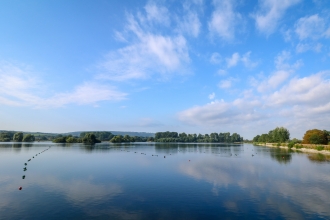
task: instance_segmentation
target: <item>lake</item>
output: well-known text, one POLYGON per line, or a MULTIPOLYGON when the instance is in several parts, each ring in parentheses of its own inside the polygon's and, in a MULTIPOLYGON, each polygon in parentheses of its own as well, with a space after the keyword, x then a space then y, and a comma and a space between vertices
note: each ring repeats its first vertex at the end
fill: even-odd
POLYGON ((48 142, 35 143, 0 143, 0 219, 200 219, 330 219, 330 158, 323 155, 291 152, 281 149, 256 146, 249 144, 236 145, 224 144, 182 144, 148 143, 115 144, 103 143, 92 146, 80 144, 55 144, 48 142))

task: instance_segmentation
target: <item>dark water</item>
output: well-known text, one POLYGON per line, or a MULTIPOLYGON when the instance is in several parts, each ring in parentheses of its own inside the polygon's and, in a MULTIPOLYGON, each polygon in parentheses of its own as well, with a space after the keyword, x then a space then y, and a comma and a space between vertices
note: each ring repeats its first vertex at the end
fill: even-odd
POLYGON ((92 147, 81 144, 62 145, 49 143, 21 144, 0 144, 0 219, 330 219, 330 158, 322 155, 310 155, 302 153, 295 153, 273 148, 259 147, 247 144, 243 145, 197 144, 165 144, 143 143, 115 145, 104 143, 92 147), (39 154, 50 146, 49 150, 39 154), (27 170, 23 171, 25 162, 27 170), (17 190, 21 185, 23 190, 17 190), (26 178, 22 179, 23 174, 26 178))

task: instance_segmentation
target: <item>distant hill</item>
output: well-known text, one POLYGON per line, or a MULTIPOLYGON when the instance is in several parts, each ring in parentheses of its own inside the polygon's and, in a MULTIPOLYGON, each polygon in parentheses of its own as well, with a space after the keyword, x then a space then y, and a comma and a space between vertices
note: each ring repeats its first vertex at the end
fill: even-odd
MULTIPOLYGON (((16 131, 3 130, 0 130, 0 133, 5 132, 12 133, 21 132, 25 134, 32 134, 37 137, 40 136, 54 137, 55 136, 60 134, 66 136, 68 135, 77 136, 79 137, 81 132, 103 132, 101 131, 79 131, 64 133, 53 133, 35 132, 16 131)), ((106 132, 110 132, 115 135, 124 135, 144 137, 154 137, 155 135, 155 133, 140 132, 124 131, 108 131, 106 132)))
POLYGON ((75 132, 64 133, 61 135, 67 135, 78 136, 83 132, 91 132, 89 133, 98 132, 110 132, 115 135, 127 135, 131 136, 148 137, 154 137, 155 135, 155 133, 141 132, 124 131, 77 131, 75 132))

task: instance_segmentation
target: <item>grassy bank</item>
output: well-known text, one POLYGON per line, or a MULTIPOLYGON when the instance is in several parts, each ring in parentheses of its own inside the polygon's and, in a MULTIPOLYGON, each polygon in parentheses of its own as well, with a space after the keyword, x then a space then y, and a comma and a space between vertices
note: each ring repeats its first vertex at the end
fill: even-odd
POLYGON ((294 150, 298 150, 303 152, 314 153, 319 153, 326 154, 330 155, 330 145, 311 144, 297 144, 291 145, 287 143, 264 143, 256 142, 252 144, 259 146, 276 147, 289 149, 294 150))

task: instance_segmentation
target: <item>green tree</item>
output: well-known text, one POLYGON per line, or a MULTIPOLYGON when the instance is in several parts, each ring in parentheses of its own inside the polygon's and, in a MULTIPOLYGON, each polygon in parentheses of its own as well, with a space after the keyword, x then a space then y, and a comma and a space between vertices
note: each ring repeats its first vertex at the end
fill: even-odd
POLYGON ((313 130, 308 130, 304 135, 302 144, 328 144, 327 133, 321 130, 315 129, 311 129, 313 130))
POLYGON ((3 133, 1 133, 0 136, 0 141, 3 142, 9 142, 11 139, 9 134, 5 132, 3 133))
POLYGON ((21 142, 23 139, 23 133, 21 132, 17 132, 19 133, 15 133, 13 137, 13 140, 17 142, 21 142))
POLYGON ((260 137, 260 135, 256 135, 253 139, 253 142, 258 142, 260 137))
POLYGON ((23 138, 23 140, 21 141, 26 142, 31 142, 35 141, 35 136, 31 134, 26 134, 23 138))
POLYGON ((82 140, 83 143, 87 144, 91 144, 100 143, 101 141, 96 138, 95 134, 91 133, 87 133, 82 140))
POLYGON ((113 137, 110 141, 110 142, 115 143, 121 143, 125 140, 123 140, 123 136, 121 135, 117 135, 113 137))
POLYGON ((64 136, 60 137, 58 137, 52 140, 52 142, 57 143, 66 143, 66 137, 64 136))
POLYGON ((272 135, 271 138, 273 139, 272 142, 282 143, 287 142, 290 138, 290 133, 287 128, 282 127, 278 127, 276 128, 272 131, 272 135))

